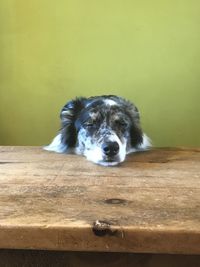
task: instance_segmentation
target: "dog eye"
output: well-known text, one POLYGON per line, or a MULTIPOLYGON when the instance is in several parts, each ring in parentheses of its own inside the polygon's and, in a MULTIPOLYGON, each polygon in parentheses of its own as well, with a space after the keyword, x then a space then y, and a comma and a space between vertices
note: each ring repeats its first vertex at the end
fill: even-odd
POLYGON ((90 128, 94 127, 95 125, 95 123, 93 122, 85 122, 84 125, 85 127, 90 128))
POLYGON ((95 125, 92 123, 87 123, 85 126, 89 127, 93 127, 95 125))

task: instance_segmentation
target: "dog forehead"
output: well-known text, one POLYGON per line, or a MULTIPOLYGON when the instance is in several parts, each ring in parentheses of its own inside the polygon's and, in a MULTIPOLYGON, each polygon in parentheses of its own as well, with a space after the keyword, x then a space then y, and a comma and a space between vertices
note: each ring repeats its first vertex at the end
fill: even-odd
POLYGON ((97 97, 89 99, 88 99, 85 105, 85 107, 81 112, 80 117, 80 121, 86 121, 91 119, 95 121, 102 121, 106 119, 107 124, 115 120, 119 120, 128 116, 126 113, 127 109, 125 103, 121 103, 120 101, 116 101, 119 99, 112 98, 97 97))
POLYGON ((113 121, 113 120, 117 120, 121 118, 126 116, 126 114, 122 111, 120 107, 114 106, 109 107, 104 105, 100 105, 102 106, 98 106, 95 108, 93 108, 90 110, 88 112, 89 117, 95 120, 101 119, 105 119, 113 121))

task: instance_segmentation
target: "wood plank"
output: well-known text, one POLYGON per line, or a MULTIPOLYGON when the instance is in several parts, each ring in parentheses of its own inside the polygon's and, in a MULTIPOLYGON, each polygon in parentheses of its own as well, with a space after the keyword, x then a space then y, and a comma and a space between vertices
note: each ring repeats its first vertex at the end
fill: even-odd
POLYGON ((43 249, 55 250, 127 252, 175 253, 200 254, 200 149, 154 149, 148 152, 138 153, 129 156, 126 162, 117 167, 102 167, 89 162, 83 157, 75 155, 64 155, 44 151, 39 147, 0 147, 0 248, 43 249))

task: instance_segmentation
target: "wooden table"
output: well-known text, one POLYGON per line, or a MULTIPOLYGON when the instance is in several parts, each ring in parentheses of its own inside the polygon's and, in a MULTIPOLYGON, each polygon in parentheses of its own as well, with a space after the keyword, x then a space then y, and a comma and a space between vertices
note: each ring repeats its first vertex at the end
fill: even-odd
MULTIPOLYGON (((0 248, 5 249, 0 254, 5 261, 5 254, 14 253, 12 249, 19 249, 68 251, 65 255, 71 251, 98 252, 120 252, 120 254, 110 254, 110 257, 126 255, 126 264, 116 265, 98 265, 99 261, 94 265, 94 261, 88 265, 81 259, 82 265, 71 264, 70 266, 117 266, 126 267, 137 257, 142 257, 148 255, 162 255, 165 261, 165 254, 192 254, 200 255, 200 149, 153 149, 147 152, 131 154, 124 163, 117 167, 102 167, 89 162, 83 157, 75 155, 69 155, 59 154, 43 151, 41 147, 0 147, 0 248), (133 253, 146 253, 144 254, 131 254, 133 253)), ((200 256, 180 256, 184 259, 181 266, 185 266, 186 258, 190 260, 190 266, 200 266, 200 256)), ((96 253, 95 259, 99 254, 101 259, 106 254, 96 253)), ((143 265, 133 265, 135 266, 150 266, 144 260, 143 265)), ((94 255, 90 252, 87 257, 94 255)), ((158 266, 155 262, 153 266, 158 266)))

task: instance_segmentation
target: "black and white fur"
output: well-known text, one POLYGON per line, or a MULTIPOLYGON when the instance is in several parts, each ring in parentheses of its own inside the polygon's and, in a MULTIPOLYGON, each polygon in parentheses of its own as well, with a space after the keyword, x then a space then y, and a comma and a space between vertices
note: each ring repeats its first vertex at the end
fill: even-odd
POLYGON ((45 147, 46 150, 62 153, 74 152, 77 154, 85 155, 87 159, 95 163, 105 166, 114 166, 124 161, 127 154, 134 152, 148 149, 150 146, 150 140, 143 132, 140 125, 140 119, 139 112, 135 105, 124 99, 113 95, 107 96, 99 96, 87 98, 77 98, 67 103, 63 108, 60 115, 62 126, 60 131, 49 146, 45 147))

